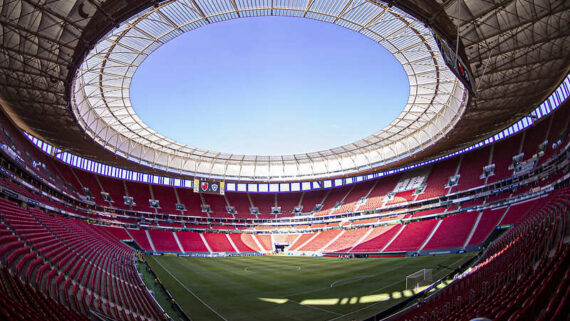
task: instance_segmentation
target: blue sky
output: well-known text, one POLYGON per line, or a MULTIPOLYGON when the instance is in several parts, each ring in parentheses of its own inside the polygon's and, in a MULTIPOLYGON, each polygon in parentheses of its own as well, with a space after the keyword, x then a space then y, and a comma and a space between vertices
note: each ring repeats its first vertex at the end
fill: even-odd
POLYGON ((349 143, 374 133, 388 124, 401 112, 408 98, 409 86, 402 66, 387 50, 371 40, 355 32, 330 24, 306 19, 279 17, 261 17, 234 20, 209 25, 187 33, 165 44, 149 56, 138 69, 131 84, 131 102, 139 117, 153 129, 168 137, 195 147, 230 153, 268 155, 276 155, 317 151, 349 143))

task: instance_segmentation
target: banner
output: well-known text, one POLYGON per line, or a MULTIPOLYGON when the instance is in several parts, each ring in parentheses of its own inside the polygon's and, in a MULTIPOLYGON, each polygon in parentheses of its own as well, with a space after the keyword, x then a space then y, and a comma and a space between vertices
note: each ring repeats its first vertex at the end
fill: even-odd
POLYGON ((199 179, 194 179, 194 183, 193 190, 196 193, 202 193, 215 194, 224 195, 225 189, 225 182, 214 181, 199 179))

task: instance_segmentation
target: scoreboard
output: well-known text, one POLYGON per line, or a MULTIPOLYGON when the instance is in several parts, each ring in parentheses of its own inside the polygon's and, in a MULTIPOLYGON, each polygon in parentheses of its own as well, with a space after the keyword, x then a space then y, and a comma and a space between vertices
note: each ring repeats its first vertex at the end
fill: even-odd
POLYGON ((223 195, 225 194, 225 182, 221 181, 216 181, 200 179, 194 179, 193 191, 196 193, 203 193, 223 195))
POLYGON ((434 37, 438 46, 443 57, 445 62, 451 70, 460 80, 468 89, 471 94, 476 95, 474 83, 473 84, 474 79, 470 70, 468 66, 461 57, 456 53, 454 48, 442 37, 441 37, 436 33, 434 33, 434 37))

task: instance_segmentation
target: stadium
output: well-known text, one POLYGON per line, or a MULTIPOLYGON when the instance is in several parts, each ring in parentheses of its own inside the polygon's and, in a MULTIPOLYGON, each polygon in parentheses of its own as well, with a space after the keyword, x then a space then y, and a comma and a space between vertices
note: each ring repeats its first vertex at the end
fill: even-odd
MULTIPOLYGON (((570 1, 564 0, 91 0, 0 0, 0 301, 0 320, 385 320, 569 320, 570 207, 570 1), (375 132, 346 140, 356 128, 337 128, 325 135, 305 134, 307 140, 338 135, 341 142, 315 150, 275 153, 264 147, 256 155, 243 148, 231 153, 197 139, 188 144, 152 127, 140 112, 134 86, 149 63, 168 45, 216 26, 263 18, 300 24, 305 21, 349 33, 384 51, 396 65, 407 87, 403 105, 385 125, 372 122, 375 132)), ((230 92, 222 83, 226 66, 236 65, 242 50, 236 47, 225 52, 233 60, 209 67, 220 90, 230 92)), ((346 105, 332 120, 347 124, 351 115, 376 120, 376 116, 346 105)), ((212 128, 227 127, 237 133, 250 125, 237 121, 212 128)), ((333 90, 323 92, 311 87, 310 96, 335 97, 333 90)), ((174 119, 167 103, 154 109, 174 119)), ((287 125, 294 131, 306 124, 302 119, 287 125)), ((340 67, 334 73, 348 78, 349 71, 340 67)), ((300 84, 310 73, 297 73, 300 84)), ((341 40, 334 50, 343 51, 341 40)), ((281 141, 268 142, 280 148, 281 141)))

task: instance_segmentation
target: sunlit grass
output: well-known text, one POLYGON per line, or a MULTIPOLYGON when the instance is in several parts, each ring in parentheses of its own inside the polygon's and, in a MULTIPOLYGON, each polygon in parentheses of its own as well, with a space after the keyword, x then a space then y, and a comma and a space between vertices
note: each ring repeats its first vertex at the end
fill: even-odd
MULTIPOLYGON (((322 299, 318 298, 306 299, 298 303, 304 305, 315 305, 319 306, 324 305, 331 305, 362 304, 382 302, 390 300, 398 300, 404 298, 408 298, 424 290, 429 286, 424 286, 416 289, 410 290, 394 291, 390 293, 383 293, 347 298, 349 297, 337 298, 326 298, 322 299)), ((259 298, 259 300, 278 304, 284 304, 290 301, 286 298, 259 298)), ((441 283, 435 288, 441 289, 451 282, 447 280, 445 283, 441 283)))

